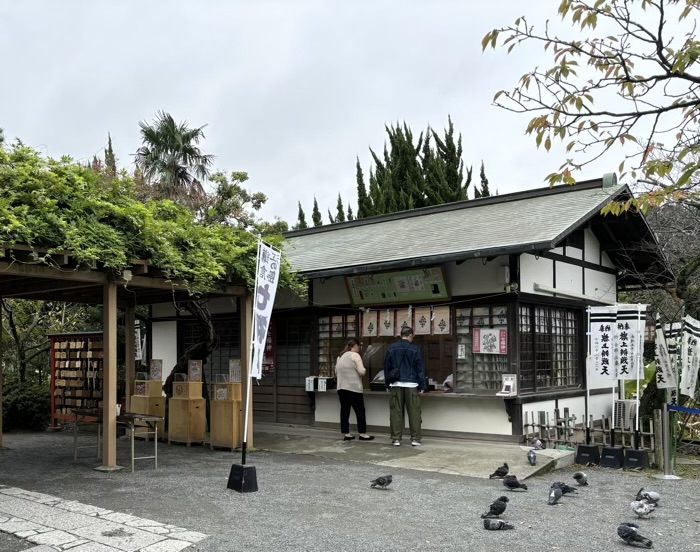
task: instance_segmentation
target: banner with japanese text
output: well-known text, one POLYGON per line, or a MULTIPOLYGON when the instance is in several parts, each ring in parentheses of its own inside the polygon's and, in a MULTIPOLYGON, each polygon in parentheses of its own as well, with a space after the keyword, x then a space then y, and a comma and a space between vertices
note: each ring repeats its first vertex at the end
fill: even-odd
POLYGON ((586 365, 588 371, 587 380, 589 388, 597 388, 611 385, 612 380, 615 380, 615 371, 613 349, 616 334, 617 306, 599 306, 597 307, 589 307, 589 318, 590 354, 587 360, 586 365))
POLYGON ((256 268, 256 279, 253 298, 253 323, 251 347, 253 352, 249 377, 259 379, 262 375, 262 370, 270 321, 279 278, 281 259, 281 252, 259 240, 256 268))
POLYGON ((656 321, 656 341, 655 345, 656 367, 656 377, 657 387, 661 389, 676 389, 676 367, 670 355, 665 334, 658 315, 656 321))
POLYGON ((643 379, 643 344, 646 321, 646 305, 618 305, 616 316, 616 338, 613 350, 616 378, 626 380, 635 380, 638 376, 643 379))
POLYGON ((681 354, 681 373, 679 390, 681 394, 691 397, 695 397, 695 392, 697 385, 698 374, 700 367, 700 322, 686 314, 684 319, 681 354))

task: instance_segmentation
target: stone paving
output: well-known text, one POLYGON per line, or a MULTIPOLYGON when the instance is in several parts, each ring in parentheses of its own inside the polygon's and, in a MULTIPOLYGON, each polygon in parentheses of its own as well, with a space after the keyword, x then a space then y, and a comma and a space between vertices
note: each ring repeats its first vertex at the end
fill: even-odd
POLYGON ((0 485, 0 531, 11 534, 38 545, 29 549, 33 552, 57 552, 61 551, 80 552, 176 552, 184 550, 205 539, 207 535, 187 529, 94 506, 41 493, 33 492, 14 487, 0 485))

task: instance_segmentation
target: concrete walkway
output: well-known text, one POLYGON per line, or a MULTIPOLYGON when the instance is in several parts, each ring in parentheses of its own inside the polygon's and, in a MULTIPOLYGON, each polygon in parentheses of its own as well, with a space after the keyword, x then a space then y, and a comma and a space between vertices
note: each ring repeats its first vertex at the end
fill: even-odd
POLYGON ((485 478, 504 462, 508 463, 511 473, 516 473, 519 479, 525 479, 536 474, 571 465, 574 460, 575 452, 548 449, 537 451, 537 463, 533 468, 527 461, 526 454, 531 448, 508 443, 441 438, 424 438, 420 447, 412 447, 406 438, 400 447, 393 446, 389 435, 376 434, 374 441, 343 441, 342 436, 335 430, 295 425, 255 423, 254 448, 275 452, 310 455, 331 459, 366 463, 380 466, 436 472, 446 474, 485 478))

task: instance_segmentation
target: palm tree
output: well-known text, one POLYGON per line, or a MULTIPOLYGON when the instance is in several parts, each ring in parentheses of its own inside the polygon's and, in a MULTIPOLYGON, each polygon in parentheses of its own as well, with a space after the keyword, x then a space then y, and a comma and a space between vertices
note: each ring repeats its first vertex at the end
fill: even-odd
POLYGON ((204 126, 191 129, 185 121, 177 123, 169 113, 160 110, 152 124, 140 121, 142 140, 142 146, 137 150, 135 162, 143 177, 152 186, 159 197, 169 198, 179 203, 192 206, 198 203, 205 194, 201 182, 208 178, 214 159, 213 155, 204 154, 198 145, 204 137, 204 126))

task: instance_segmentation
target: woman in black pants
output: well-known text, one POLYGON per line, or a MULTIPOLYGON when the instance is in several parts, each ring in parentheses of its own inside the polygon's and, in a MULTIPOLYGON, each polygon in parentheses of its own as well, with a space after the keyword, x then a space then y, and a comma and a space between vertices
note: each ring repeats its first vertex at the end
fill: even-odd
POLYGON ((350 408, 354 410, 356 416, 359 435, 359 440, 371 440, 375 438, 366 433, 366 419, 363 395, 362 377, 366 372, 360 354, 361 344, 357 339, 352 338, 347 341, 346 345, 338 357, 335 369, 337 381, 337 388, 340 404, 340 419, 341 431, 344 435, 344 440, 352 440, 356 437, 350 433, 349 424, 350 408))

